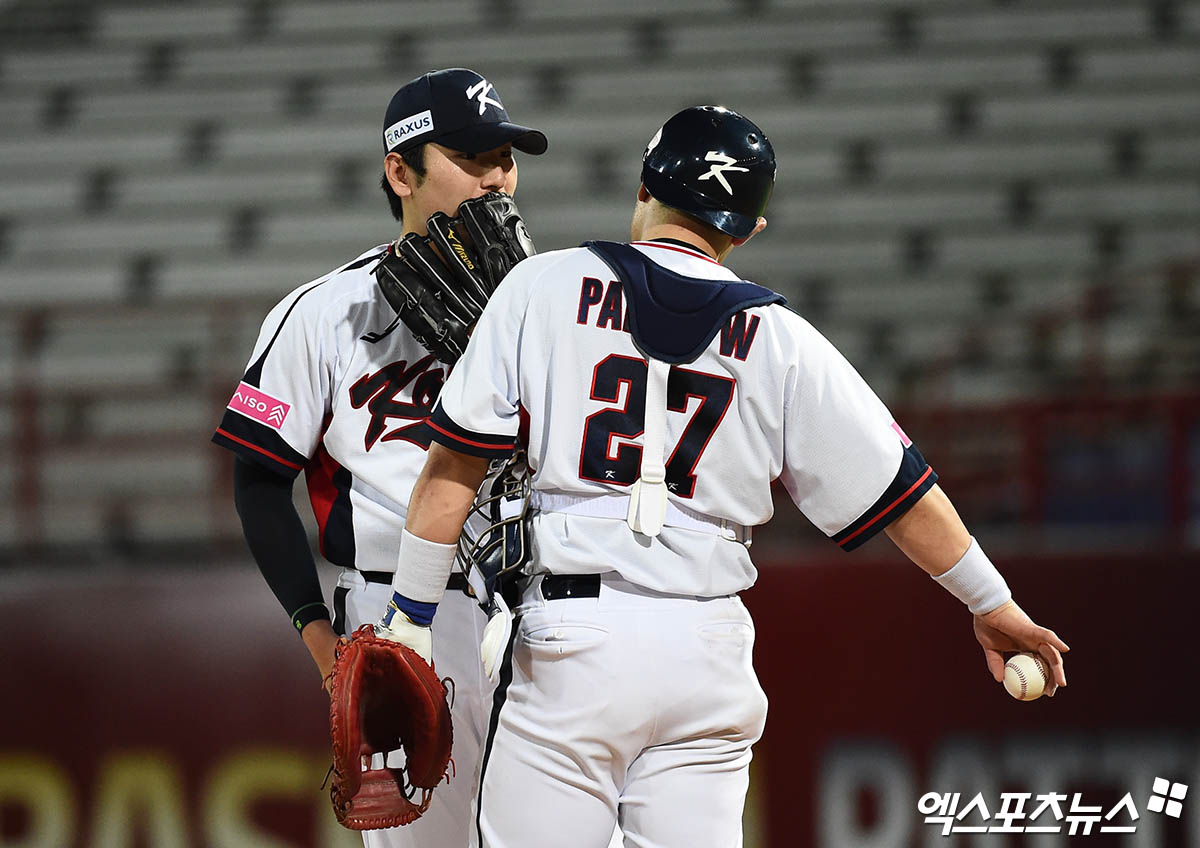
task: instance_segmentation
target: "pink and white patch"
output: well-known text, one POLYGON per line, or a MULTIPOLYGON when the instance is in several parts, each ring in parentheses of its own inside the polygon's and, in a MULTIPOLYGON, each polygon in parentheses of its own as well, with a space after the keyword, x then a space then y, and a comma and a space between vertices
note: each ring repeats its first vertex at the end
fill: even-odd
POLYGON ((229 409, 276 430, 280 430, 290 409, 290 404, 276 398, 254 387, 242 382, 238 387, 228 405, 229 409))
POLYGON ((893 421, 890 426, 897 433, 906 449, 912 446, 913 442, 906 434, 897 422, 893 421))

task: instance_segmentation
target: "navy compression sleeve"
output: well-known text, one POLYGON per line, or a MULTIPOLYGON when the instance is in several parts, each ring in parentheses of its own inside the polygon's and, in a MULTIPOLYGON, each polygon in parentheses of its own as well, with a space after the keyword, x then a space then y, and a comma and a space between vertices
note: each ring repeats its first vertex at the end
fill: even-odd
POLYGON ((330 618, 325 604, 307 534, 292 499, 292 480, 264 467, 235 457, 234 480, 234 498, 246 541, 268 585, 292 620, 298 631, 311 621, 330 618))

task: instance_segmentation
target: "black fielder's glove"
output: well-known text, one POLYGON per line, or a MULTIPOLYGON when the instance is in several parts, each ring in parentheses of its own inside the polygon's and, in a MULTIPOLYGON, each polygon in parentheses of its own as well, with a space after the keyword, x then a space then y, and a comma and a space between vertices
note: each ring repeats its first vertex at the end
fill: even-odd
POLYGON ((452 365, 464 352, 469 333, 497 285, 516 263, 536 252, 514 200, 508 194, 494 192, 462 202, 454 219, 438 211, 427 220, 428 236, 410 234, 393 243, 373 271, 386 298, 420 343, 439 360, 452 365))

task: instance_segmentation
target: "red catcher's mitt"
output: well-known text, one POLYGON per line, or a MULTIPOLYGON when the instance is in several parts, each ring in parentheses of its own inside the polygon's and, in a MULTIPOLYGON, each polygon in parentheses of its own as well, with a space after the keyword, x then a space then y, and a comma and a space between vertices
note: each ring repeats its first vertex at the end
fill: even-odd
POLYGON ((452 726, 445 688, 430 665, 408 646, 376 636, 369 623, 338 644, 331 680, 331 734, 334 758, 331 791, 332 805, 339 824, 358 831, 406 825, 420 817, 428 807, 434 789, 446 775, 452 749, 452 726), (407 760, 406 767, 369 770, 369 755, 403 749, 407 760), (420 789, 419 804, 412 800, 420 789))

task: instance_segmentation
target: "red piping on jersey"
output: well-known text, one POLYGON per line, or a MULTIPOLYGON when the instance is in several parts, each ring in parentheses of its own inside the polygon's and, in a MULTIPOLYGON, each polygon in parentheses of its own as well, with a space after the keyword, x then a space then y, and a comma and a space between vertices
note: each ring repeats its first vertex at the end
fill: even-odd
POLYGON ((318 537, 321 553, 326 556, 326 527, 340 493, 334 482, 334 476, 342 467, 328 452, 320 441, 306 472, 306 480, 313 511, 318 524, 318 537))
POLYGON ((634 245, 658 248, 670 250, 707 261, 719 265, 721 264, 714 259, 704 254, 698 249, 694 252, 675 246, 652 242, 638 241, 640 242, 633 242, 634 245))
POLYGON ((429 418, 425 423, 432 428, 446 436, 458 442, 476 447, 492 450, 510 450, 515 447, 515 443, 497 444, 491 444, 470 440, 459 436, 437 425, 429 418))
POLYGON ((837 543, 840 546, 844 546, 853 539, 875 524, 897 506, 901 503, 925 481, 933 471, 932 467, 927 467, 923 475, 907 490, 887 507, 879 513, 872 519, 846 538, 837 543))
POLYGON ((294 469, 298 471, 303 469, 302 465, 291 462, 282 458, 259 446, 238 437, 218 427, 216 432, 229 439, 237 443, 260 453, 274 460, 287 467, 294 469))

